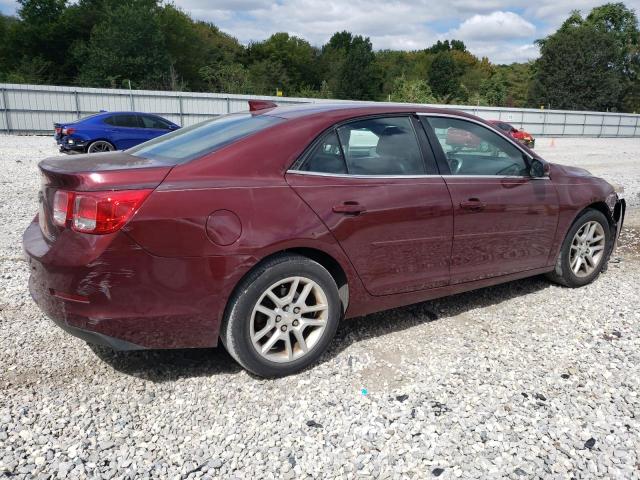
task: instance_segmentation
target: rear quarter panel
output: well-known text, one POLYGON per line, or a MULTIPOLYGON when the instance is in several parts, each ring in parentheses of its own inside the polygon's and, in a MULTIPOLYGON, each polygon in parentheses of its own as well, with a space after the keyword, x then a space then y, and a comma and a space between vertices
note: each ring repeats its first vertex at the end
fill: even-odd
MULTIPOLYGON (((315 136, 316 130, 303 123, 293 124, 286 136, 262 133, 253 136, 251 142, 238 142, 200 159, 174 167, 159 187, 148 198, 132 220, 124 229, 135 241, 151 254, 164 257, 250 256, 253 264, 244 266, 243 275, 262 259, 281 251, 296 248, 312 248, 325 253, 339 263, 348 278, 350 305, 368 298, 348 258, 331 233, 313 211, 285 181, 284 176, 288 167, 315 136), (210 215, 222 211, 232 212, 239 220, 240 230, 238 238, 225 246, 215 242, 207 231, 207 221, 210 215)), ((239 279, 235 278, 225 283, 222 295, 229 296, 239 279)))

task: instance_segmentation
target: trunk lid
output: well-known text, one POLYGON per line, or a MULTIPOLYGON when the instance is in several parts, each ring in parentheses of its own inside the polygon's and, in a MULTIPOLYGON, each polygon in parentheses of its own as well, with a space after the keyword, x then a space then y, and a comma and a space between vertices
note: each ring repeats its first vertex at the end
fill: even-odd
POLYGON ((77 192, 107 191, 145 189, 155 189, 163 180, 173 167, 150 159, 135 157, 124 152, 109 152, 93 154, 77 155, 69 157, 54 157, 45 159, 39 163, 41 175, 41 189, 39 193, 39 222, 42 232, 49 241, 55 241, 61 229, 53 223, 52 212, 53 199, 56 191, 60 189, 77 192))

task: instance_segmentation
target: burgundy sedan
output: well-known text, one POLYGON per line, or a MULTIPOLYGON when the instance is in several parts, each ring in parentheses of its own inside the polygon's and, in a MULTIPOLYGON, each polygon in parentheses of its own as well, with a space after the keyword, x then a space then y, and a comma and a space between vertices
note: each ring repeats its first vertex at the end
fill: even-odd
POLYGON ((220 339, 233 357, 248 370, 261 376, 281 376, 300 370, 320 357, 333 337, 340 320, 539 274, 572 288, 592 282, 605 267, 622 226, 625 204, 611 185, 581 169, 552 164, 476 117, 454 111, 403 105, 360 104, 281 106, 256 103, 249 112, 226 115, 163 136, 125 151, 42 160, 40 211, 22 238, 31 269, 30 292, 37 303, 59 326, 85 340, 122 350, 216 346, 220 339), (450 144, 453 133, 466 139, 463 146, 450 144))

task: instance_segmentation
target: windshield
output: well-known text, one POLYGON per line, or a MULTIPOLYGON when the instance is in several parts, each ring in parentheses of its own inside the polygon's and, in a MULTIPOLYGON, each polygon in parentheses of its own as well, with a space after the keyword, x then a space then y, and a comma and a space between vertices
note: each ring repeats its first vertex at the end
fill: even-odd
POLYGON ((170 165, 185 163, 193 159, 212 152, 245 137, 251 135, 282 121, 281 118, 264 115, 253 115, 249 113, 243 113, 220 116, 161 136, 132 148, 126 152, 130 154, 139 157, 152 159, 170 165))

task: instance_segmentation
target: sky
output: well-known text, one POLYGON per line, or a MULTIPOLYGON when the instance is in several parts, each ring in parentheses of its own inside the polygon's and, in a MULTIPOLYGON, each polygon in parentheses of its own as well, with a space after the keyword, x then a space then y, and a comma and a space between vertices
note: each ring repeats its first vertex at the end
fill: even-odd
MULTIPOLYGON (((375 49, 399 49, 412 50, 425 48, 440 40, 455 38, 464 41, 470 51, 479 57, 486 56, 494 63, 522 62, 536 58, 539 53, 533 42, 556 30, 573 9, 577 9, 586 14, 592 7, 602 4, 607 0, 341 0, 172 0, 194 18, 211 22, 243 43, 262 40, 273 33, 282 31, 304 38, 314 45, 320 46, 327 41, 334 32, 344 30, 370 37, 375 49)), ((0 0, 0 11, 5 14, 15 14, 17 2, 13 0, 0 0)), ((640 0, 628 0, 623 3, 640 13, 640 0)))

